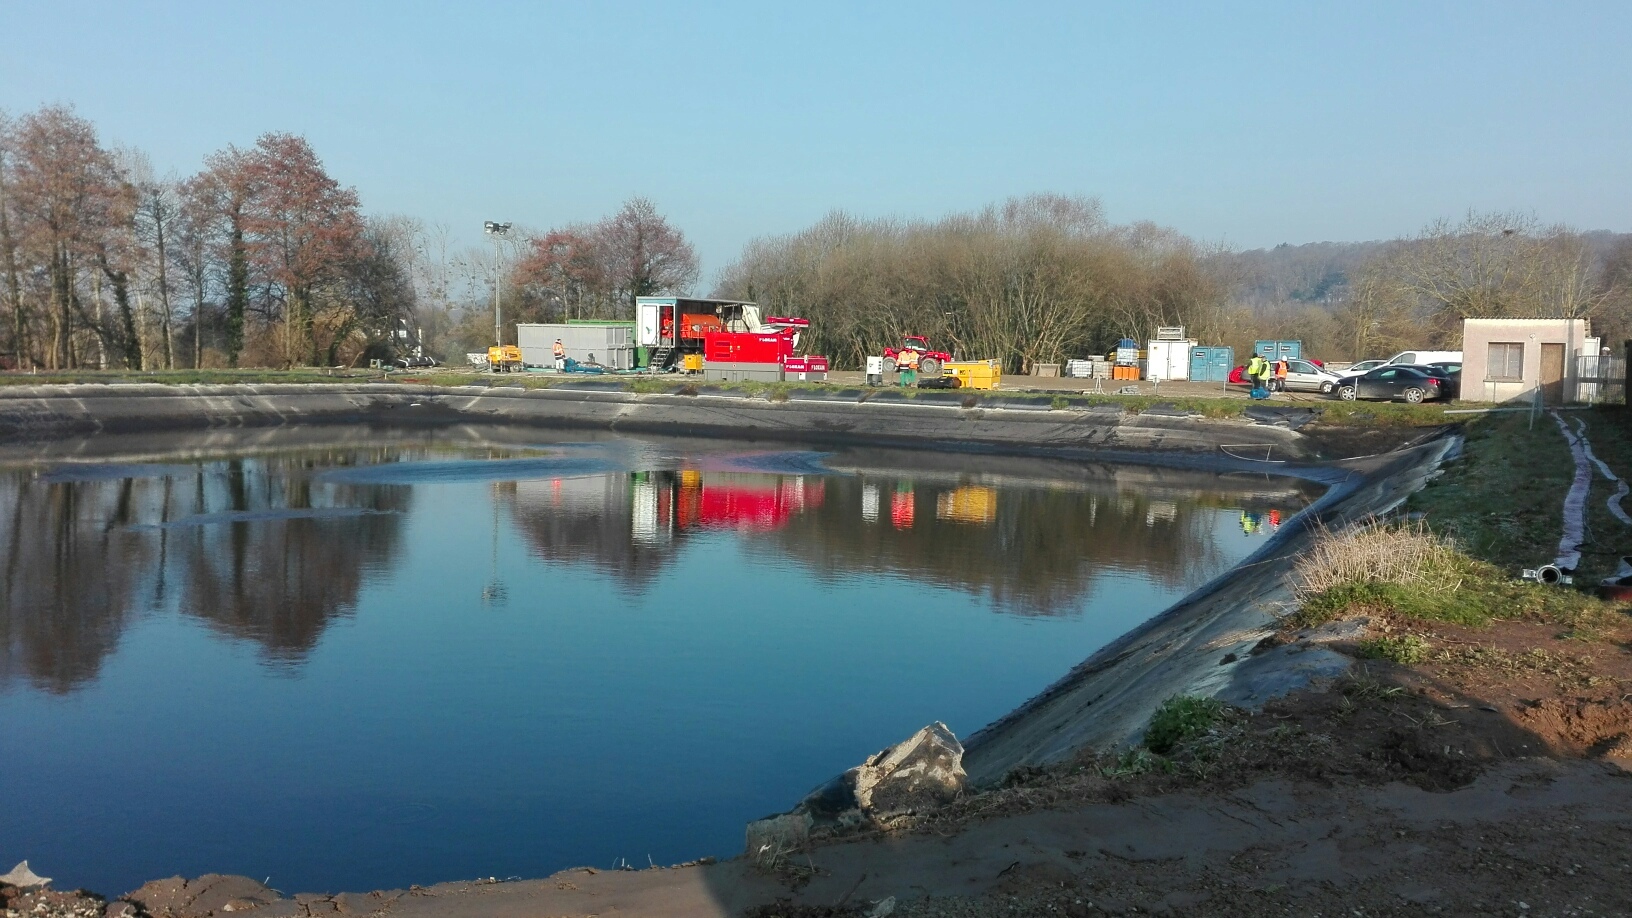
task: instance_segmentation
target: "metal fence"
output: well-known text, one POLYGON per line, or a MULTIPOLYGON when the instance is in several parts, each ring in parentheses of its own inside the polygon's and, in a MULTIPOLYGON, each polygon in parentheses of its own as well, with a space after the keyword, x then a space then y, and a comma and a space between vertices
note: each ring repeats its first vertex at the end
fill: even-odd
POLYGON ((1611 403, 1626 404, 1626 380, 1627 358, 1606 355, 1601 356, 1580 356, 1576 358, 1576 401, 1589 404, 1611 403))

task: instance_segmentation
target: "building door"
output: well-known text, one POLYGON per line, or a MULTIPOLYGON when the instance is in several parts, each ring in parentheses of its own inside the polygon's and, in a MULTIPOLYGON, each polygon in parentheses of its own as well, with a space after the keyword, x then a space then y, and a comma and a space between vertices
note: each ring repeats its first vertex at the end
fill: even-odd
POLYGON ((1564 397, 1564 344, 1542 343, 1540 355, 1540 382, 1544 403, 1553 405, 1562 404, 1564 397))

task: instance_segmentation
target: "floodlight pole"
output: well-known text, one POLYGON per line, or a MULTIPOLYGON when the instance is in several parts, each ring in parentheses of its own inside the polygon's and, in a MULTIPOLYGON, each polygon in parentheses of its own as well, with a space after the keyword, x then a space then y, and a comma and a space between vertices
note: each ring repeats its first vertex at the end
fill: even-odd
POLYGON ((502 327, 500 293, 502 280, 500 242, 501 237, 505 236, 511 227, 511 223, 501 223, 487 220, 484 224, 484 232, 493 237, 495 249, 495 278, 494 287, 495 345, 502 346, 502 327))

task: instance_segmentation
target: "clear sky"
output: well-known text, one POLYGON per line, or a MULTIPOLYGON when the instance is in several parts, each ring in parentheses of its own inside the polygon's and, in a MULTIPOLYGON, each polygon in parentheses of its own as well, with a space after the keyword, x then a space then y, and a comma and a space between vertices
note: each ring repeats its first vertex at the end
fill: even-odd
POLYGON ((337 179, 358 188, 369 213, 403 213, 450 225, 464 242, 478 242, 484 218, 540 228, 603 216, 632 194, 646 195, 697 243, 708 279, 755 236, 798 230, 836 207, 864 216, 934 216, 1036 191, 1098 195, 1116 222, 1147 219, 1235 247, 1392 237, 1471 208, 1524 210, 1585 229, 1632 230, 1632 2, 1091 3, 487 2, 104 2, 0 0, 0 107, 16 114, 48 102, 69 102, 101 128, 105 141, 144 148, 160 171, 192 172, 207 153, 275 129, 306 134, 337 179))

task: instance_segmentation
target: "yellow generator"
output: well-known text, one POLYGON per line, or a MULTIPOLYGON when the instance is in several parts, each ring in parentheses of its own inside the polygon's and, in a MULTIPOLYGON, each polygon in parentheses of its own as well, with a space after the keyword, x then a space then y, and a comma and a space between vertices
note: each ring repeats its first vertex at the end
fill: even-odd
POLYGON ((704 355, 700 353, 691 353, 682 355, 681 362, 681 367, 684 372, 689 374, 693 374, 702 372, 704 363, 704 355))
POLYGON ((1001 361, 994 360, 949 362, 942 367, 942 376, 957 379, 957 388, 978 389, 994 389, 999 385, 1002 376, 1001 361))
POLYGON ((523 357, 519 347, 512 345, 490 347, 488 351, 488 360, 489 368, 494 372, 520 372, 523 368, 523 357))

